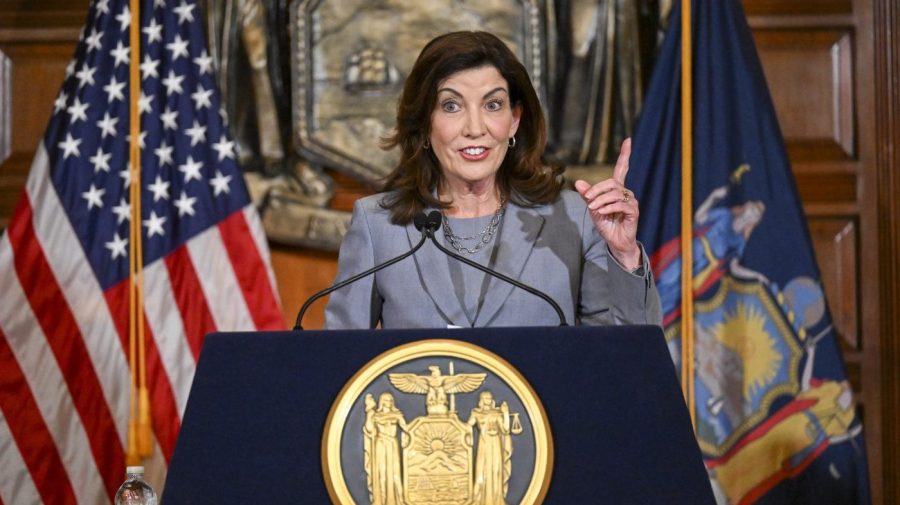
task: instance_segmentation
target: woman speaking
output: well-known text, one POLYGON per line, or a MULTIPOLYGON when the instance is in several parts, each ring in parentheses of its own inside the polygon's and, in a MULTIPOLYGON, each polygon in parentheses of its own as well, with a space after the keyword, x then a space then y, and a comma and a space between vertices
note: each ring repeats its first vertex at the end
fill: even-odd
MULTIPOLYGON (((386 149, 400 147, 401 161, 386 179, 385 192, 356 201, 350 228, 341 246, 337 282, 405 252, 417 243, 420 236, 412 218, 423 211, 439 210, 443 216, 438 238, 450 250, 547 293, 561 308, 568 324, 660 324, 659 299, 645 254, 636 239, 639 210, 632 193, 624 187, 631 141, 624 142, 612 178, 593 185, 577 180, 574 191, 563 189, 562 166, 542 159, 547 137, 545 122, 538 97, 523 65, 499 38, 484 32, 458 32, 439 36, 425 46, 407 77, 398 107, 396 132, 383 143, 386 149)), ((435 248, 426 246, 412 256, 332 293, 326 311, 326 328, 402 328, 516 326, 542 326, 559 324, 559 316, 545 300, 453 259, 435 248)))

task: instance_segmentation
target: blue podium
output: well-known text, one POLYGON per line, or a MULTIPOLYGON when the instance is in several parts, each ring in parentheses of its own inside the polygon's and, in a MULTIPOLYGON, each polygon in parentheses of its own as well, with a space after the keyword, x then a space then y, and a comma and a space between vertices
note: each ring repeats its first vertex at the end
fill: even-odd
POLYGON ((449 339, 469 342, 502 357, 522 374, 543 402, 552 432, 554 457, 551 485, 543 503, 557 505, 608 504, 715 504, 701 456, 661 329, 650 326, 624 327, 573 327, 413 330, 333 331, 211 334, 205 340, 162 498, 164 504, 327 504, 331 502, 323 478, 321 458, 322 436, 329 410, 342 388, 355 373, 378 355, 403 344, 426 339, 449 339))

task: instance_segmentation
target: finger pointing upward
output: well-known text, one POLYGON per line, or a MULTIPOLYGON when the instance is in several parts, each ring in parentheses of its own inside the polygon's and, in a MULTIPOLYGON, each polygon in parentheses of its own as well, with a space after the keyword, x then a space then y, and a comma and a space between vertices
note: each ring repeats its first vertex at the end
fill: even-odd
POLYGON ((613 178, 624 185, 629 168, 629 160, 631 152, 631 138, 626 138, 623 142, 621 148, 613 173, 613 178))

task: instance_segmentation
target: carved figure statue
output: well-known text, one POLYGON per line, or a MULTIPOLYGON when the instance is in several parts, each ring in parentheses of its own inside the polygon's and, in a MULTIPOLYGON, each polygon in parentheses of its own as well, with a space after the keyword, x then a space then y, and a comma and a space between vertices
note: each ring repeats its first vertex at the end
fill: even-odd
POLYGON ((200 0, 206 16, 210 54, 214 62, 229 128, 237 144, 238 159, 244 170, 251 196, 260 209, 267 235, 276 240, 325 249, 336 249, 350 216, 324 208, 334 195, 333 180, 294 152, 292 142, 290 85, 288 0, 200 0))
POLYGON ((555 155, 569 164, 595 166, 612 163, 623 140, 633 134, 634 122, 641 108, 645 88, 648 82, 658 38, 658 29, 670 10, 672 0, 552 0, 546 3, 546 18, 552 23, 555 19, 556 39, 548 42, 551 55, 550 112, 550 133, 555 155))
POLYGON ((270 61, 269 53, 278 51, 277 39, 270 39, 267 27, 267 7, 263 0, 205 0, 204 7, 207 17, 207 29, 210 49, 217 71, 217 83, 224 99, 223 105, 229 121, 231 131, 238 145, 239 160, 243 167, 272 172, 281 171, 276 165, 283 162, 285 157, 284 133, 279 111, 289 106, 284 96, 276 96, 276 83, 281 84, 281 75, 277 60, 270 61))
POLYGON ((398 438, 398 428, 406 432, 407 426, 401 411, 395 407, 393 395, 386 392, 379 396, 377 408, 371 394, 365 397, 366 415, 363 431, 365 439, 365 460, 371 505, 403 505, 403 488, 401 476, 401 459, 398 438))
POLYGON ((485 391, 481 393, 478 406, 473 409, 467 424, 476 426, 478 430, 478 442, 475 467, 474 498, 473 505, 507 505, 505 500, 508 490, 508 483, 511 473, 512 442, 510 437, 511 425, 508 404, 504 401, 499 409, 495 405, 491 391, 485 391))

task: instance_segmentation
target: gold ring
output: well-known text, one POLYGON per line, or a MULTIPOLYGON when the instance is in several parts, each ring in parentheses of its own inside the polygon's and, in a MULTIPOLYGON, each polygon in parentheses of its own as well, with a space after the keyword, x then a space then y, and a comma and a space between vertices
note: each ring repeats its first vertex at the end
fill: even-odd
POLYGON ((628 190, 623 189, 623 195, 622 202, 627 203, 630 199, 630 194, 628 190))

